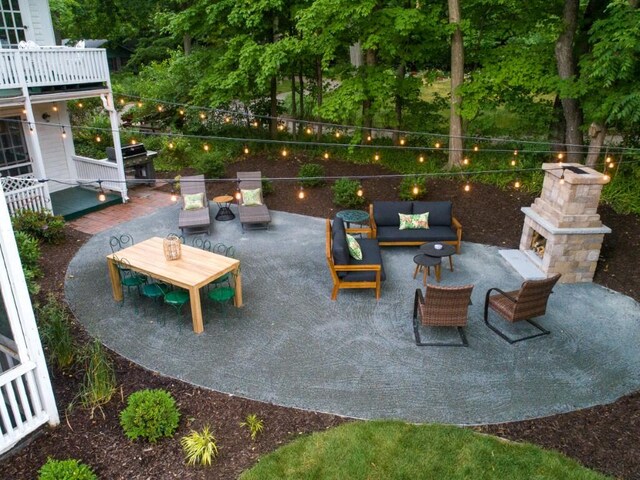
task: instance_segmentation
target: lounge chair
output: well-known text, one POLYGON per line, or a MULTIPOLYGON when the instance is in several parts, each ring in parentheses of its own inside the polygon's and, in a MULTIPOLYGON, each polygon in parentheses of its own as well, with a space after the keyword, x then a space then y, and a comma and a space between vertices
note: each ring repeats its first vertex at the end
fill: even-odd
POLYGON ((180 179, 180 189, 182 197, 182 207, 179 213, 179 227, 183 235, 185 229, 193 231, 210 233, 211 222, 209 206, 209 202, 207 196, 204 175, 198 175, 194 176, 185 176, 180 179), (193 196, 201 194, 201 201, 199 208, 196 202, 192 202, 193 196))
POLYGON ((262 178, 260 170, 252 172, 237 172, 238 185, 241 195, 238 207, 239 217, 243 233, 247 226, 268 229, 271 221, 270 213, 264 202, 262 192, 262 178))

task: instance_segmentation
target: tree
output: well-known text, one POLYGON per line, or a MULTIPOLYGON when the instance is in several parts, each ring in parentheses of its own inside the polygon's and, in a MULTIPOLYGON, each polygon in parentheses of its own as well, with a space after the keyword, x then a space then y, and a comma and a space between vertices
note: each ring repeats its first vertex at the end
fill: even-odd
POLYGON ((448 168, 458 167, 462 165, 463 151, 463 138, 462 119, 460 111, 460 107, 462 100, 460 89, 464 80, 464 52, 462 32, 460 26, 461 19, 460 12, 460 8, 458 0, 448 0, 449 14, 449 22, 454 29, 451 35, 451 82, 450 115, 449 142, 449 151, 448 168))

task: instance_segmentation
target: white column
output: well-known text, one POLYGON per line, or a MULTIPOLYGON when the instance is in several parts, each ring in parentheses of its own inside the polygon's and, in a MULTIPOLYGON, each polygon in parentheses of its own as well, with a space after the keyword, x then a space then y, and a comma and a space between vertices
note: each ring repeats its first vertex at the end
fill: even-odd
POLYGON ((109 94, 102 94, 101 97, 103 104, 109 115, 114 148, 116 157, 116 162, 118 175, 118 179, 121 183, 122 187, 121 192, 123 203, 128 202, 128 193, 125 174, 119 130, 119 117, 116 110, 111 89, 110 80, 109 83, 109 94))

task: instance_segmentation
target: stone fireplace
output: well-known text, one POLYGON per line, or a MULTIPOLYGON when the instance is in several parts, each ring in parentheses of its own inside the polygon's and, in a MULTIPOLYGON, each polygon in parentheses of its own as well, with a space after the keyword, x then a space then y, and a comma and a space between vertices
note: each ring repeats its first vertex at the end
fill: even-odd
POLYGON ((560 281, 564 283, 591 282, 594 275, 604 235, 612 231, 603 225, 597 212, 602 187, 608 180, 603 174, 583 165, 571 163, 543 163, 545 174, 541 196, 530 206, 521 209, 525 215, 524 226, 518 251, 504 251, 500 253, 526 278, 542 278, 558 273, 562 274, 560 281))

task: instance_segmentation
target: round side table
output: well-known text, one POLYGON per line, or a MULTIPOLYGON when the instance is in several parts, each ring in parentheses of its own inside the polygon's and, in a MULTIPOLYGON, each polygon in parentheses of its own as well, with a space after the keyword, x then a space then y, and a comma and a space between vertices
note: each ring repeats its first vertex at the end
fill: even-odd
POLYGON ((453 271, 453 267, 452 256, 456 251, 454 246, 441 242, 430 242, 424 244, 419 247, 419 251, 424 254, 431 257, 441 258, 445 257, 449 257, 450 270, 453 271), (441 247, 439 250, 434 247, 439 244, 441 247))
POLYGON ((226 221, 233 220, 235 217, 234 213, 230 210, 230 205, 233 200, 233 197, 229 195, 223 195, 212 198, 219 208, 219 209, 215 217, 216 220, 221 221, 226 221))
POLYGON ((430 275, 430 267, 434 267, 436 281, 439 283, 440 281, 441 265, 441 258, 437 257, 433 257, 423 254, 418 255, 414 256, 413 260, 416 265, 413 277, 415 279, 418 273, 421 269, 423 272, 423 283, 426 288, 427 282, 427 275, 430 275))
POLYGON ((346 223, 346 227, 349 228, 351 223, 366 224, 369 220, 369 213, 365 211, 361 210, 343 210, 336 213, 336 217, 340 218, 346 223))

